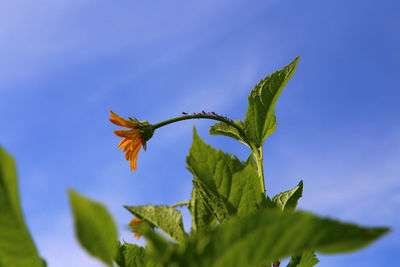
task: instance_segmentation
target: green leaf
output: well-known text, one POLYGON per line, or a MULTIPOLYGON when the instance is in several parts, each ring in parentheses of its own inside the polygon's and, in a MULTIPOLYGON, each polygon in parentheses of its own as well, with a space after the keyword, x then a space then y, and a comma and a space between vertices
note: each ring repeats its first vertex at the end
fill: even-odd
POLYGON ((228 201, 236 208, 236 213, 240 215, 245 214, 251 213, 259 209, 264 198, 261 189, 261 187, 257 170, 252 164, 248 164, 242 171, 237 172, 232 175, 232 180, 230 192, 228 197, 228 201))
POLYGON ((186 160, 189 169, 194 177, 194 184, 204 201, 209 202, 205 205, 212 210, 213 206, 222 210, 214 210, 213 213, 220 213, 222 218, 227 218, 223 207, 227 208, 230 215, 243 214, 252 212, 260 206, 263 200, 262 192, 257 171, 257 167, 251 155, 246 162, 242 162, 234 156, 227 154, 208 145, 198 136, 194 128, 193 142, 186 160), (220 204, 222 199, 224 205, 220 204))
POLYGON ((188 207, 192 217, 192 231, 202 231, 209 228, 210 226, 214 225, 216 221, 215 220, 211 210, 210 209, 205 203, 200 194, 196 188, 193 188, 191 196, 191 199, 189 203, 189 207, 188 207))
POLYGON ((220 223, 224 223, 229 220, 231 216, 227 206, 227 202, 214 190, 206 186, 204 182, 196 177, 195 177, 193 181, 194 190, 195 190, 199 193, 200 197, 204 204, 212 213, 215 217, 220 223))
POLYGON ((253 167, 256 171, 257 167, 257 163, 254 157, 254 155, 255 154, 251 153, 250 154, 248 157, 246 161, 246 165, 249 165, 253 166, 253 167))
POLYGON ((123 206, 128 210, 137 217, 149 223, 153 226, 157 227, 173 239, 178 242, 183 242, 187 239, 187 234, 184 230, 181 212, 171 207, 162 205, 157 206, 151 205, 144 206, 123 206))
POLYGON ((276 206, 282 210, 293 210, 297 207, 298 199, 302 196, 303 186, 303 181, 300 181, 298 185, 294 188, 292 190, 288 190, 284 192, 282 192, 278 194, 272 198, 272 202, 274 202, 276 206))
POLYGON ((275 202, 272 201, 269 197, 268 195, 264 200, 262 204, 262 207, 266 209, 276 209, 278 208, 275 202))
POLYGON ((176 263, 175 255, 179 247, 177 244, 167 241, 164 236, 161 235, 155 231, 147 224, 143 224, 137 227, 145 237, 147 242, 146 251, 149 256, 153 260, 160 264, 156 266, 168 266, 170 267, 175 266, 179 266, 176 263))
POLYGON ((70 203, 74 217, 75 231, 77 237, 81 245, 86 249, 88 253, 98 258, 108 265, 112 267, 112 262, 117 254, 117 249, 116 245, 118 236, 116 227, 112 217, 103 205, 84 197, 73 190, 69 189, 69 193, 70 203))
POLYGON ((154 267, 158 265, 150 258, 146 255, 145 250, 144 248, 137 245, 126 243, 122 244, 118 242, 118 253, 116 257, 115 262, 121 267, 143 267, 141 266, 150 267, 154 267))
MULTIPOLYGON (((210 135, 222 135, 230 137, 239 141, 243 143, 251 148, 250 142, 249 141, 247 137, 242 135, 238 130, 237 128, 233 127, 233 126, 223 122, 219 122, 211 126, 209 132, 210 135)), ((241 128, 245 134, 245 128, 243 122, 239 120, 236 120, 232 122, 234 123, 241 128)))
POLYGON ((187 245, 177 256, 181 266, 212 266, 216 267, 231 266, 258 266, 276 259, 282 259, 291 255, 298 255, 311 250, 315 250, 322 253, 341 253, 353 251, 366 246, 387 232, 389 228, 364 228, 353 224, 343 223, 327 218, 321 218, 309 213, 288 211, 282 212, 278 210, 260 210, 252 214, 242 217, 237 217, 224 224, 219 225, 206 234, 196 236, 188 241, 187 245))
POLYGON ((299 57, 296 57, 291 63, 282 69, 275 72, 269 75, 264 79, 259 82, 251 92, 248 98, 248 107, 244 121, 246 132, 251 142, 255 143, 257 147, 261 147, 267 137, 275 131, 277 124, 275 114, 275 108, 276 102, 284 87, 294 73, 296 69, 299 57))
POLYGON ((291 260, 287 266, 288 267, 312 267, 315 265, 319 263, 319 261, 316 257, 315 254, 311 251, 306 251, 300 256, 295 256, 291 258, 291 260))
POLYGON ((189 155, 186 159, 189 171, 206 183, 209 188, 217 190, 218 187, 222 187, 225 191, 223 195, 227 195, 229 190, 228 186, 231 181, 231 177, 233 173, 240 171, 245 168, 245 164, 236 157, 219 150, 218 151, 203 141, 198 135, 195 128, 194 128, 192 145, 189 152, 189 155))
POLYGON ((0 147, 0 267, 37 266, 43 266, 43 260, 40 258, 24 221, 19 201, 17 179, 14 160, 7 152, 0 147))

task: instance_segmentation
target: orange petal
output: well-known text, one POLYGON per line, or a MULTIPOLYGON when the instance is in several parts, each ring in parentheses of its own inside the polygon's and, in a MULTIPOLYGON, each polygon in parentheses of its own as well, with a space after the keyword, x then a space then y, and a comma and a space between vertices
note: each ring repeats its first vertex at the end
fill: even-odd
POLYGON ((133 157, 135 154, 137 158, 137 156, 139 151, 142 145, 142 140, 141 138, 137 140, 132 144, 131 148, 132 152, 133 157))
POLYGON ((119 149, 127 145, 131 142, 131 140, 127 138, 123 138, 125 139, 122 139, 118 146, 118 150, 119 149))
POLYGON ((119 137, 123 137, 132 139, 133 137, 139 133, 140 133, 140 130, 138 129, 134 129, 130 130, 116 130, 115 129, 114 134, 119 137))
POLYGON ((125 126, 122 124, 118 121, 114 119, 110 118, 109 121, 116 125, 121 126, 125 126))
POLYGON ((140 238, 142 235, 142 234, 138 232, 133 232, 135 233, 134 236, 135 238, 140 239, 140 238))
POLYGON ((128 152, 126 151, 131 150, 131 145, 128 145, 124 147, 123 152, 128 152))
MULTIPOLYGON (((133 227, 139 225, 146 223, 145 222, 139 218, 135 217, 137 218, 132 219, 129 223, 130 224, 128 225, 133 227)), ((142 234, 135 229, 132 229, 131 232, 135 233, 134 236, 135 237, 139 239, 142 235, 142 234)))
POLYGON ((131 168, 133 168, 136 172, 137 161, 137 157, 140 149, 142 145, 141 139, 139 139, 140 141, 138 145, 137 144, 134 150, 133 149, 131 160, 131 168), (133 163, 133 167, 132 165, 133 163))
POLYGON ((136 172, 136 167, 134 167, 134 159, 131 159, 130 162, 130 171, 132 171, 134 169, 136 172))
POLYGON ((110 110, 110 114, 111 118, 110 121, 117 125, 125 127, 134 128, 139 128, 137 122, 125 119, 119 116, 110 110))
POLYGON ((136 135, 135 133, 132 137, 132 142, 134 142, 141 138, 141 134, 139 130, 136 135))
POLYGON ((140 138, 136 138, 138 139, 134 140, 130 146, 131 150, 134 151, 135 151, 138 146, 142 143, 142 139, 140 138))
POLYGON ((132 148, 136 147, 137 146, 142 143, 142 139, 141 136, 137 136, 140 138, 134 138, 136 139, 131 141, 133 141, 133 145, 132 148))
POLYGON ((140 225, 144 223, 145 223, 142 219, 135 217, 137 218, 132 219, 129 223, 129 226, 133 226, 140 225))
POLYGON ((126 152, 125 156, 126 160, 130 160, 132 154, 132 150, 128 150, 130 151, 126 152))
MULTIPOLYGON (((126 121, 127 120, 123 118, 114 113, 111 109, 110 112, 110 117, 115 120, 122 124, 126 121)), ((124 125, 120 125, 122 126, 124 125)))

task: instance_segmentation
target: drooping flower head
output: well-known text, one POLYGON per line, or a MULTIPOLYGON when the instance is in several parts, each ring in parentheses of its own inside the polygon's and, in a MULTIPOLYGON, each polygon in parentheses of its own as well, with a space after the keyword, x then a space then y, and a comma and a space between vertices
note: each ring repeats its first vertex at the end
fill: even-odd
POLYGON ((136 170, 137 163, 137 159, 139 151, 142 146, 146 149, 146 141, 150 139, 153 134, 154 130, 152 126, 145 121, 141 122, 135 119, 129 118, 129 120, 123 118, 110 111, 110 121, 114 124, 123 127, 130 128, 127 130, 118 130, 114 131, 115 135, 119 137, 123 138, 118 145, 118 149, 123 148, 123 152, 125 152, 125 156, 126 160, 130 161, 130 170, 136 170))
POLYGON ((129 224, 130 227, 131 225, 131 232, 135 233, 134 236, 135 237, 138 239, 143 235, 133 227, 140 225, 141 225, 145 223, 145 221, 141 220, 142 219, 135 217, 137 218, 132 219, 129 224))

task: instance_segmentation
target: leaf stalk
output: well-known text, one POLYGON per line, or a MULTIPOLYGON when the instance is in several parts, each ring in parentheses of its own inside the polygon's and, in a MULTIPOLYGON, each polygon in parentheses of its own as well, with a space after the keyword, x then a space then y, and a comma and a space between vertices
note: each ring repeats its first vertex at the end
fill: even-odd
POLYGON ((173 208, 178 207, 178 206, 189 205, 189 201, 183 201, 181 202, 176 203, 170 206, 173 208))

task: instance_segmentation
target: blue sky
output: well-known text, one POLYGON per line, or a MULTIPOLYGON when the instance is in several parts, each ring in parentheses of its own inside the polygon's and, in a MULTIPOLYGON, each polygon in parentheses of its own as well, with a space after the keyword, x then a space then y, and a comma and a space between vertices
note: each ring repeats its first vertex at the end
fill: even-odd
POLYGON ((201 137, 214 146, 245 159, 249 152, 245 146, 225 137, 207 136, 209 121, 189 121, 161 128, 149 142, 147 152, 139 152, 138 172, 131 172, 122 152, 115 149, 119 141, 111 132, 116 128, 107 121, 110 109, 123 116, 132 116, 154 123, 188 112, 213 111, 235 119, 243 119, 247 106, 247 94, 260 79, 291 62, 297 55, 301 55, 297 71, 284 90, 277 104, 278 128, 264 145, 267 194, 272 195, 296 186, 300 179, 304 179, 304 195, 299 207, 319 214, 361 224, 391 226, 393 232, 361 252, 335 256, 320 255, 320 266, 373 266, 392 265, 400 247, 397 230, 400 226, 400 108, 399 104, 400 18, 398 1, 196 1, 123 1, 115 2, 83 0, 79 1, 7 1, 0 2, 0 144, 17 159, 21 198, 26 220, 40 252, 51 266, 102 266, 100 262, 86 254, 75 240, 66 190, 72 188, 105 204, 118 222, 120 238, 130 242, 137 242, 125 227, 132 217, 121 205, 170 204, 189 199, 191 189, 191 175, 185 168, 185 159, 192 140, 192 129, 195 124, 201 137))

